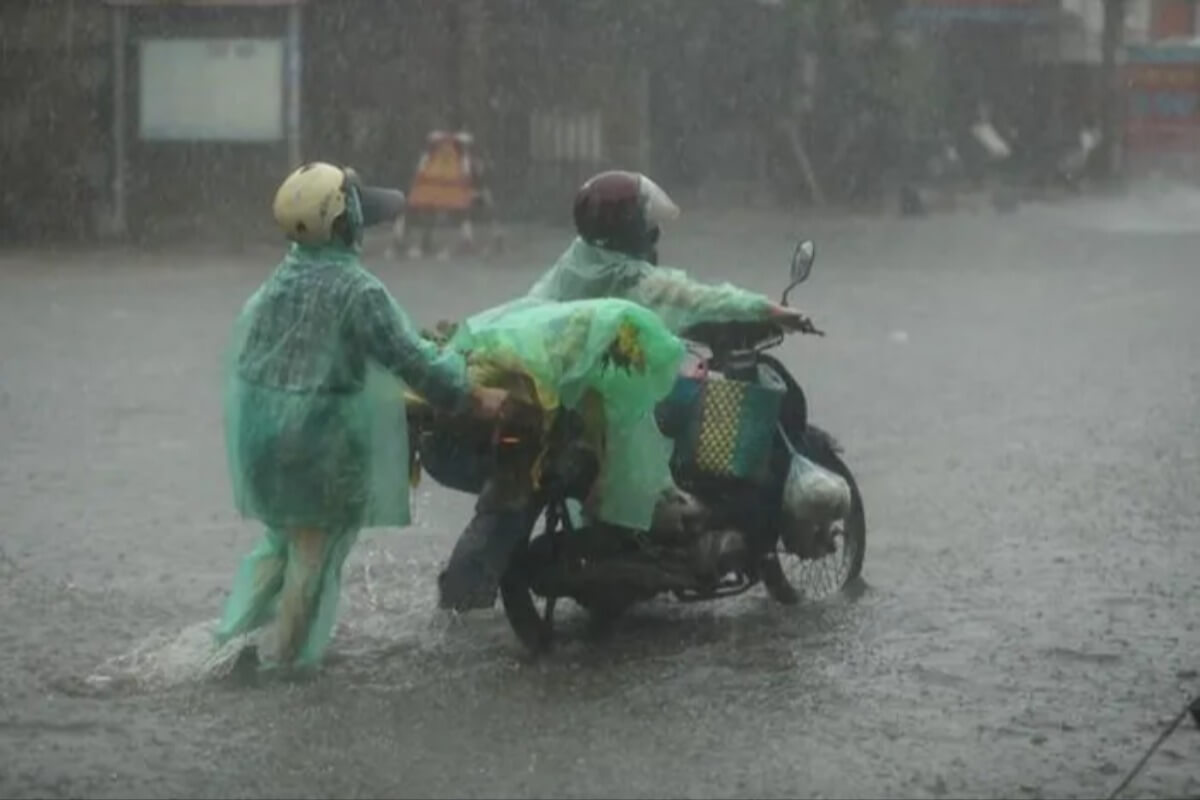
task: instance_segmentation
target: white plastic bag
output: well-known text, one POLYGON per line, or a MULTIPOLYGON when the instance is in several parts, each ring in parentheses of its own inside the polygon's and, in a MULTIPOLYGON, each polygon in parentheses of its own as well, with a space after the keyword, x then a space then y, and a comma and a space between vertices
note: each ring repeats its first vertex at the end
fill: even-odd
POLYGON ((782 500, 784 522, 786 526, 826 526, 846 517, 851 510, 851 491, 849 485, 842 477, 798 453, 794 453, 784 488, 782 500))

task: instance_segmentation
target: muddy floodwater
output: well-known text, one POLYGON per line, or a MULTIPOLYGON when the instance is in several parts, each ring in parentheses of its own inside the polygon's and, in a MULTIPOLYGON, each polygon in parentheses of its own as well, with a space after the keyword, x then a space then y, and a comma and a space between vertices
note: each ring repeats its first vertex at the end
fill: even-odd
MULTIPOLYGON (((0 794, 4 797, 444 797, 515 796, 1091 797, 1107 795, 1200 685, 1200 216, 1134 198, 907 221, 691 213, 665 235, 663 261, 774 294, 782 281, 794 234, 817 239, 814 276, 795 297, 828 336, 787 342, 781 353, 807 389, 814 419, 838 435, 863 488, 869 528, 864 591, 817 606, 784 609, 759 590, 715 605, 650 604, 633 612, 608 641, 590 639, 579 611, 564 613, 561 647, 535 664, 524 658, 499 609, 454 619, 435 610, 435 577, 470 509, 470 499, 423 483, 416 527, 367 536, 348 564, 340 625, 326 669, 314 680, 244 686, 214 680, 208 634, 238 562, 259 533, 231 513, 220 428, 218 359, 235 310, 278 258, 277 251, 27 252, 0 254, 0 794)), ((563 231, 523 231, 495 262, 371 262, 418 322, 455 317, 522 292, 567 242, 563 231)), ((1200 796, 1200 732, 1188 721, 1169 739, 1126 793, 1132 797, 1200 796)))

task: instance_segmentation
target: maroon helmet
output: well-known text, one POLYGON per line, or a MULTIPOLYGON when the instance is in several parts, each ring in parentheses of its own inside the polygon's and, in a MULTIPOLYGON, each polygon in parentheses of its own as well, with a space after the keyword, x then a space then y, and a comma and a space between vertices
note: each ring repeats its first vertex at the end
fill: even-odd
POLYGON ((651 258, 660 232, 660 225, 679 216, 680 209, 663 190, 648 177, 637 172, 621 171, 607 171, 595 175, 583 184, 577 192, 574 204, 574 220, 577 234, 590 244, 621 252, 639 258, 651 258))

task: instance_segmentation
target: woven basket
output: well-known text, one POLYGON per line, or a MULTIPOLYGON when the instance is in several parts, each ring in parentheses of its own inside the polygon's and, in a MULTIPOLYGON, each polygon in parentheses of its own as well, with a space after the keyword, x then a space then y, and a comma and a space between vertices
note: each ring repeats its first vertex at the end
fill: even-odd
POLYGON ((766 473, 784 392, 752 383, 722 379, 698 380, 699 387, 688 423, 676 451, 677 460, 688 470, 703 476, 755 480, 762 478, 766 473))

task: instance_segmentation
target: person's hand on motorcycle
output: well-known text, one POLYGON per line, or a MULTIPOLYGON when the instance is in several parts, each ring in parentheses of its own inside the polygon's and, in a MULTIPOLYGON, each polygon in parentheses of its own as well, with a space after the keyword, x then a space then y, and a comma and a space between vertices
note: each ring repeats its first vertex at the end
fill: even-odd
POLYGON ((808 334, 823 336, 823 332, 816 328, 811 319, 799 311, 785 306, 775 305, 772 310, 773 319, 787 330, 808 334))

